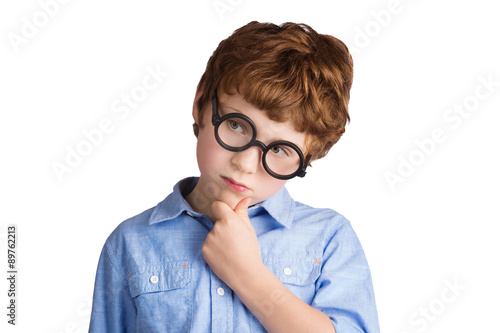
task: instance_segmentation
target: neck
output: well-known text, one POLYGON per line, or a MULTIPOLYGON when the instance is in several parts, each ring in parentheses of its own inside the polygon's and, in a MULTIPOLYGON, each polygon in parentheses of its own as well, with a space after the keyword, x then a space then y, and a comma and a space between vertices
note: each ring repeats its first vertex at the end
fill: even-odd
POLYGON ((204 187, 202 178, 200 177, 199 181, 193 190, 189 194, 185 196, 185 199, 189 204, 194 211, 201 214, 207 215, 215 222, 215 218, 212 212, 211 206, 215 199, 211 193, 204 194, 208 191, 203 191, 204 187))

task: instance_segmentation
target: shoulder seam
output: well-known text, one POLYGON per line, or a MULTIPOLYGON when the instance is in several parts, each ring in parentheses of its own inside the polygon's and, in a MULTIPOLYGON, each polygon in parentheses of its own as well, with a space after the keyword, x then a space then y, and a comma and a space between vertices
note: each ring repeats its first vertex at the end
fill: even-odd
POLYGON ((126 280, 117 268, 118 264, 117 266, 115 259, 116 255, 110 246, 108 242, 106 242, 105 245, 106 250, 105 252, 109 259, 111 264, 111 267, 120 278, 121 284, 122 286, 132 300, 132 298, 130 292, 127 286, 126 280))

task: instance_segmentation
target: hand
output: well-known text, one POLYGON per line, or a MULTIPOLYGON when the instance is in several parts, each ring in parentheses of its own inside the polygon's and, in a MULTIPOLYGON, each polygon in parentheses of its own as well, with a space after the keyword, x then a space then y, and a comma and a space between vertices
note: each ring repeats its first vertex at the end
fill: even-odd
POLYGON ((212 210, 213 214, 217 220, 202 246, 202 253, 206 261, 217 276, 227 284, 233 290, 243 278, 255 269, 262 264, 260 248, 255 231, 249 220, 247 209, 252 198, 248 197, 241 200, 237 205, 233 211, 229 205, 221 201, 217 201, 212 204, 212 210))

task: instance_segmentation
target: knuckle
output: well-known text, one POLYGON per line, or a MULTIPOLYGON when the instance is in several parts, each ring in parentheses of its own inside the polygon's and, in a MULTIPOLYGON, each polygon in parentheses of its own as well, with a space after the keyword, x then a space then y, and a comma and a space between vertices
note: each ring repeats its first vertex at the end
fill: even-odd
POLYGON ((207 252, 209 249, 209 244, 208 246, 207 242, 204 242, 202 245, 201 250, 203 255, 207 254, 207 252))
POLYGON ((211 206, 212 206, 212 209, 220 209, 221 205, 221 202, 219 201, 214 201, 211 206))

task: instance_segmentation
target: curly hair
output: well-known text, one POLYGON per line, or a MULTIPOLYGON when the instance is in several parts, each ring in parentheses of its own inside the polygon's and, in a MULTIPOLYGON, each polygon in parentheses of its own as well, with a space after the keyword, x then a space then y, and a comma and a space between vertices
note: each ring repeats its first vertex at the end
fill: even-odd
MULTIPOLYGON (((278 25, 253 21, 238 29, 230 36, 221 42, 210 58, 198 86, 201 91, 201 96, 198 101, 199 119, 199 127, 203 126, 203 115, 211 101, 214 90, 228 94, 240 93, 247 102, 264 111, 271 120, 282 122, 290 120, 298 131, 306 134, 306 142, 307 154, 314 160, 324 157, 345 131, 345 125, 349 120, 348 105, 353 77, 353 65, 352 58, 345 44, 333 36, 318 33, 306 24, 298 24, 289 22, 278 25)), ((195 123, 195 135, 198 128, 195 123)))

